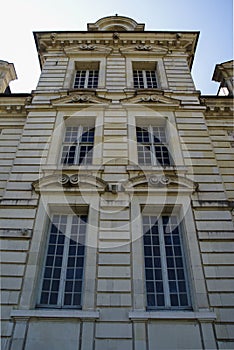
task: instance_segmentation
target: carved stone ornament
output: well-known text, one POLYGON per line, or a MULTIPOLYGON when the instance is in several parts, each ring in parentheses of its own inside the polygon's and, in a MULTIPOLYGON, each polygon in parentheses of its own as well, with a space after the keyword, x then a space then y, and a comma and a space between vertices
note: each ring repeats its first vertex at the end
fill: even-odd
POLYGON ((161 96, 153 95, 149 95, 151 96, 147 96, 141 97, 141 101, 144 102, 159 102, 162 98, 161 96))
POLYGON ((135 46, 136 51, 137 50, 144 51, 150 51, 154 48, 150 45, 139 45, 135 46))
POLYGON ((85 103, 90 101, 91 97, 90 95, 73 95, 71 99, 71 102, 76 102, 85 103))
POLYGON ((93 50, 97 47, 94 45, 82 44, 84 45, 80 45, 79 48, 82 50, 93 50))
POLYGON ((170 182, 170 181, 169 177, 163 176, 165 175, 161 176, 155 175, 151 175, 148 180, 149 184, 152 186, 161 186, 159 185, 165 186, 169 184, 170 182))

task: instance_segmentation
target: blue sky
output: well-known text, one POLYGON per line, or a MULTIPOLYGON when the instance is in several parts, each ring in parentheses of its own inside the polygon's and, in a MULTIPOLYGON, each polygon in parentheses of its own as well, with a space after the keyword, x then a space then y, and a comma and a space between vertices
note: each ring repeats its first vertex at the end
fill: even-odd
POLYGON ((14 63, 18 79, 10 84, 12 92, 29 92, 35 88, 39 77, 40 71, 37 54, 32 32, 36 31, 65 30, 86 30, 88 24, 106 16, 117 14, 130 17, 141 23, 145 23, 145 30, 176 30, 201 31, 194 62, 192 73, 196 87, 203 94, 217 94, 218 84, 211 81, 215 65, 233 58, 233 0, 119 0, 40 0, 12 0, 1 3, 0 40, 0 59, 14 63))

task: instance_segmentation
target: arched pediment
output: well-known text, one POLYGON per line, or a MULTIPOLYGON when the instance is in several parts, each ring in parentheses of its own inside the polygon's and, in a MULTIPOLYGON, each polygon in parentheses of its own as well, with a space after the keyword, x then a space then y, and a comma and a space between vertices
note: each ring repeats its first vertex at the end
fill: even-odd
POLYGON ((139 24, 134 20, 133 19, 128 17, 115 15, 116 16, 110 16, 104 17, 100 19, 94 23, 90 23, 87 25, 88 29, 88 31, 116 31, 116 27, 118 32, 119 31, 144 31, 144 24, 139 24))
POLYGON ((61 174, 55 174, 43 177, 37 180, 32 183, 32 187, 37 193, 49 191, 56 192, 61 192, 70 191, 71 189, 75 189, 80 190, 86 192, 101 192, 101 193, 105 191, 107 187, 107 183, 100 178, 93 175, 79 174, 74 174, 70 175, 63 173, 61 174))
POLYGON ((198 184, 193 181, 183 176, 173 175, 168 174, 164 175, 158 174, 154 174, 144 174, 136 176, 130 179, 130 181, 126 184, 125 188, 126 192, 128 189, 135 192, 136 191, 145 190, 146 186, 149 191, 160 190, 164 190, 172 192, 190 192, 192 193, 198 189, 198 184))

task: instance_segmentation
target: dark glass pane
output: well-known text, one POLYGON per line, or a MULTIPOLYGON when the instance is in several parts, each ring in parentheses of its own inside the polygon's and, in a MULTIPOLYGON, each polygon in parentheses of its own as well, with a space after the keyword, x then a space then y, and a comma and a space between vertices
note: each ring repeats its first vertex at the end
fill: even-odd
POLYGON ((174 292, 176 293, 177 291, 177 287, 176 282, 172 281, 170 281, 169 284, 169 289, 171 293, 174 292))
POLYGON ((42 287, 42 290, 45 291, 50 289, 50 280, 44 279, 42 287))
POLYGON ((72 292, 73 288, 73 282, 71 281, 66 281, 65 286, 65 292, 72 292))
POLYGON ((75 283, 75 287, 74 291, 76 292, 80 292, 82 288, 82 281, 76 281, 75 283))
POLYGON ((81 306, 81 294, 79 293, 75 293, 73 299, 73 305, 79 306, 80 304, 81 306))
POLYGON ((175 259, 176 261, 176 266, 179 267, 183 267, 183 263, 182 258, 177 258, 175 259))
POLYGON ((62 265, 62 258, 60 257, 56 257, 55 260, 55 266, 57 267, 61 267, 62 265))
POLYGON ((178 298, 177 294, 171 294, 170 297, 171 302, 171 306, 178 306, 179 305, 178 298))
POLYGON ((52 305, 56 305, 57 303, 58 293, 51 293, 49 300, 49 304, 52 305))
POLYGON ((147 292, 154 292, 154 283, 152 282, 146 282, 146 286, 147 292))
POLYGON ((175 280, 176 278, 175 270, 173 269, 168 269, 168 276, 169 280, 175 280))
POLYGON ((188 304, 188 299, 186 294, 180 294, 179 299, 180 297, 180 302, 181 306, 187 306, 188 304))
POLYGON ((156 282, 156 292, 159 293, 163 293, 164 289, 163 291, 163 283, 161 282, 156 282))
POLYGON ((54 280, 52 283, 52 285, 51 290, 54 291, 58 291, 59 289, 59 281, 58 280, 54 280))
POLYGON ((165 306, 164 295, 162 294, 158 294, 156 295, 157 301, 157 306, 165 306))
POLYGON ((155 295, 153 294, 147 294, 147 304, 150 308, 151 307, 155 306, 155 295))
POLYGON ((152 236, 152 241, 153 245, 159 245, 159 237, 155 235, 152 236))
POLYGON ((79 245, 78 247, 77 254, 80 255, 84 255, 84 253, 85 247, 83 245, 79 245))
POLYGON ((48 303, 49 293, 43 292, 42 291, 41 296, 40 303, 43 304, 47 304, 48 303))
POLYGON ((149 236, 144 236, 144 244, 146 245, 150 245, 151 243, 151 237, 149 236))
POLYGON ((72 298, 72 294, 65 293, 64 298, 64 305, 71 305, 72 298))
POLYGON ((83 273, 83 269, 81 268, 77 268, 75 272, 75 279, 82 279, 83 273))
POLYGON ((184 278, 185 278, 183 269, 177 269, 177 274, 178 280, 184 280, 184 278))
POLYGON ((155 267, 161 267, 161 262, 160 258, 154 258, 154 263, 155 267))
POLYGON ((53 274, 53 278, 58 278, 59 279, 60 278, 61 270, 60 268, 54 268, 53 274))
POLYGON ((160 256, 160 250, 159 246, 154 246, 153 249, 154 256, 160 256))
POLYGON ((52 274, 52 268, 45 268, 44 277, 46 278, 50 278, 52 274))
POLYGON ((162 280, 162 273, 161 269, 155 269, 155 279, 158 280, 162 280))
POLYGON ((144 248, 145 256, 151 256, 152 255, 152 251, 151 246, 145 246, 144 248))
POLYGON ((153 266, 152 259, 150 258, 145 258, 145 266, 148 267, 152 267, 153 266))
POLYGON ((75 258, 73 257, 69 257, 68 260, 68 267, 74 267, 75 265, 75 258))
POLYGON ((67 269, 66 278, 69 279, 73 279, 74 277, 74 269, 69 268, 67 269))
POLYGON ((181 292, 186 292, 186 286, 185 282, 178 282, 179 290, 181 292))
POLYGON ((153 280, 153 269, 146 269, 146 279, 149 280, 153 280))
POLYGON ((54 254, 55 252, 55 245, 50 244, 48 250, 48 254, 54 254))

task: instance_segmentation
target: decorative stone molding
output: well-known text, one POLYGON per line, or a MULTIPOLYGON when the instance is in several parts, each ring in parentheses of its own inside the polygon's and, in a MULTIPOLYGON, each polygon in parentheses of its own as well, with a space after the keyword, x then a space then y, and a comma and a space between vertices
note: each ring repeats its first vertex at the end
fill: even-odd
POLYGON ((150 51, 154 48, 150 45, 139 45, 135 46, 136 51, 137 50, 144 51, 150 51))
POLYGON ((78 174, 80 173, 70 175, 66 173, 57 174, 46 176, 32 183, 33 190, 38 193, 46 191, 51 192, 49 191, 63 192, 69 189, 73 188, 78 190, 82 188, 82 193, 83 191, 87 192, 91 191, 105 192, 107 188, 107 183, 99 177, 94 175, 84 174, 78 174))
POLYGON ((84 45, 80 45, 79 48, 82 50, 90 50, 88 51, 93 50, 97 47, 94 45, 82 44, 84 45))
POLYGON ((129 182, 124 184, 125 190, 135 191, 145 191, 147 186, 149 191, 154 190, 160 190, 174 192, 190 192, 192 193, 198 190, 198 184, 191 180, 183 176, 175 175, 173 170, 171 174, 168 170, 167 173, 156 174, 151 172, 145 172, 131 178, 129 182))
POLYGON ((150 175, 148 179, 149 186, 150 185, 154 187, 155 186, 161 186, 159 185, 167 186, 171 181, 171 180, 168 176, 160 175, 162 176, 156 175, 150 175))
POLYGON ((147 93, 137 93, 137 95, 133 97, 122 99, 121 102, 132 103, 159 103, 160 105, 164 105, 168 107, 171 105, 173 107, 180 106, 181 102, 181 101, 174 98, 169 97, 164 95, 164 94, 162 91, 158 90, 158 92, 146 94, 147 93))
POLYGON ((99 104, 110 103, 111 101, 112 100, 96 96, 95 92, 92 92, 92 90, 89 94, 85 93, 68 92, 69 95, 64 97, 61 97, 50 102, 54 105, 59 106, 63 106, 67 105, 68 106, 72 104, 80 103, 85 104, 99 104))

